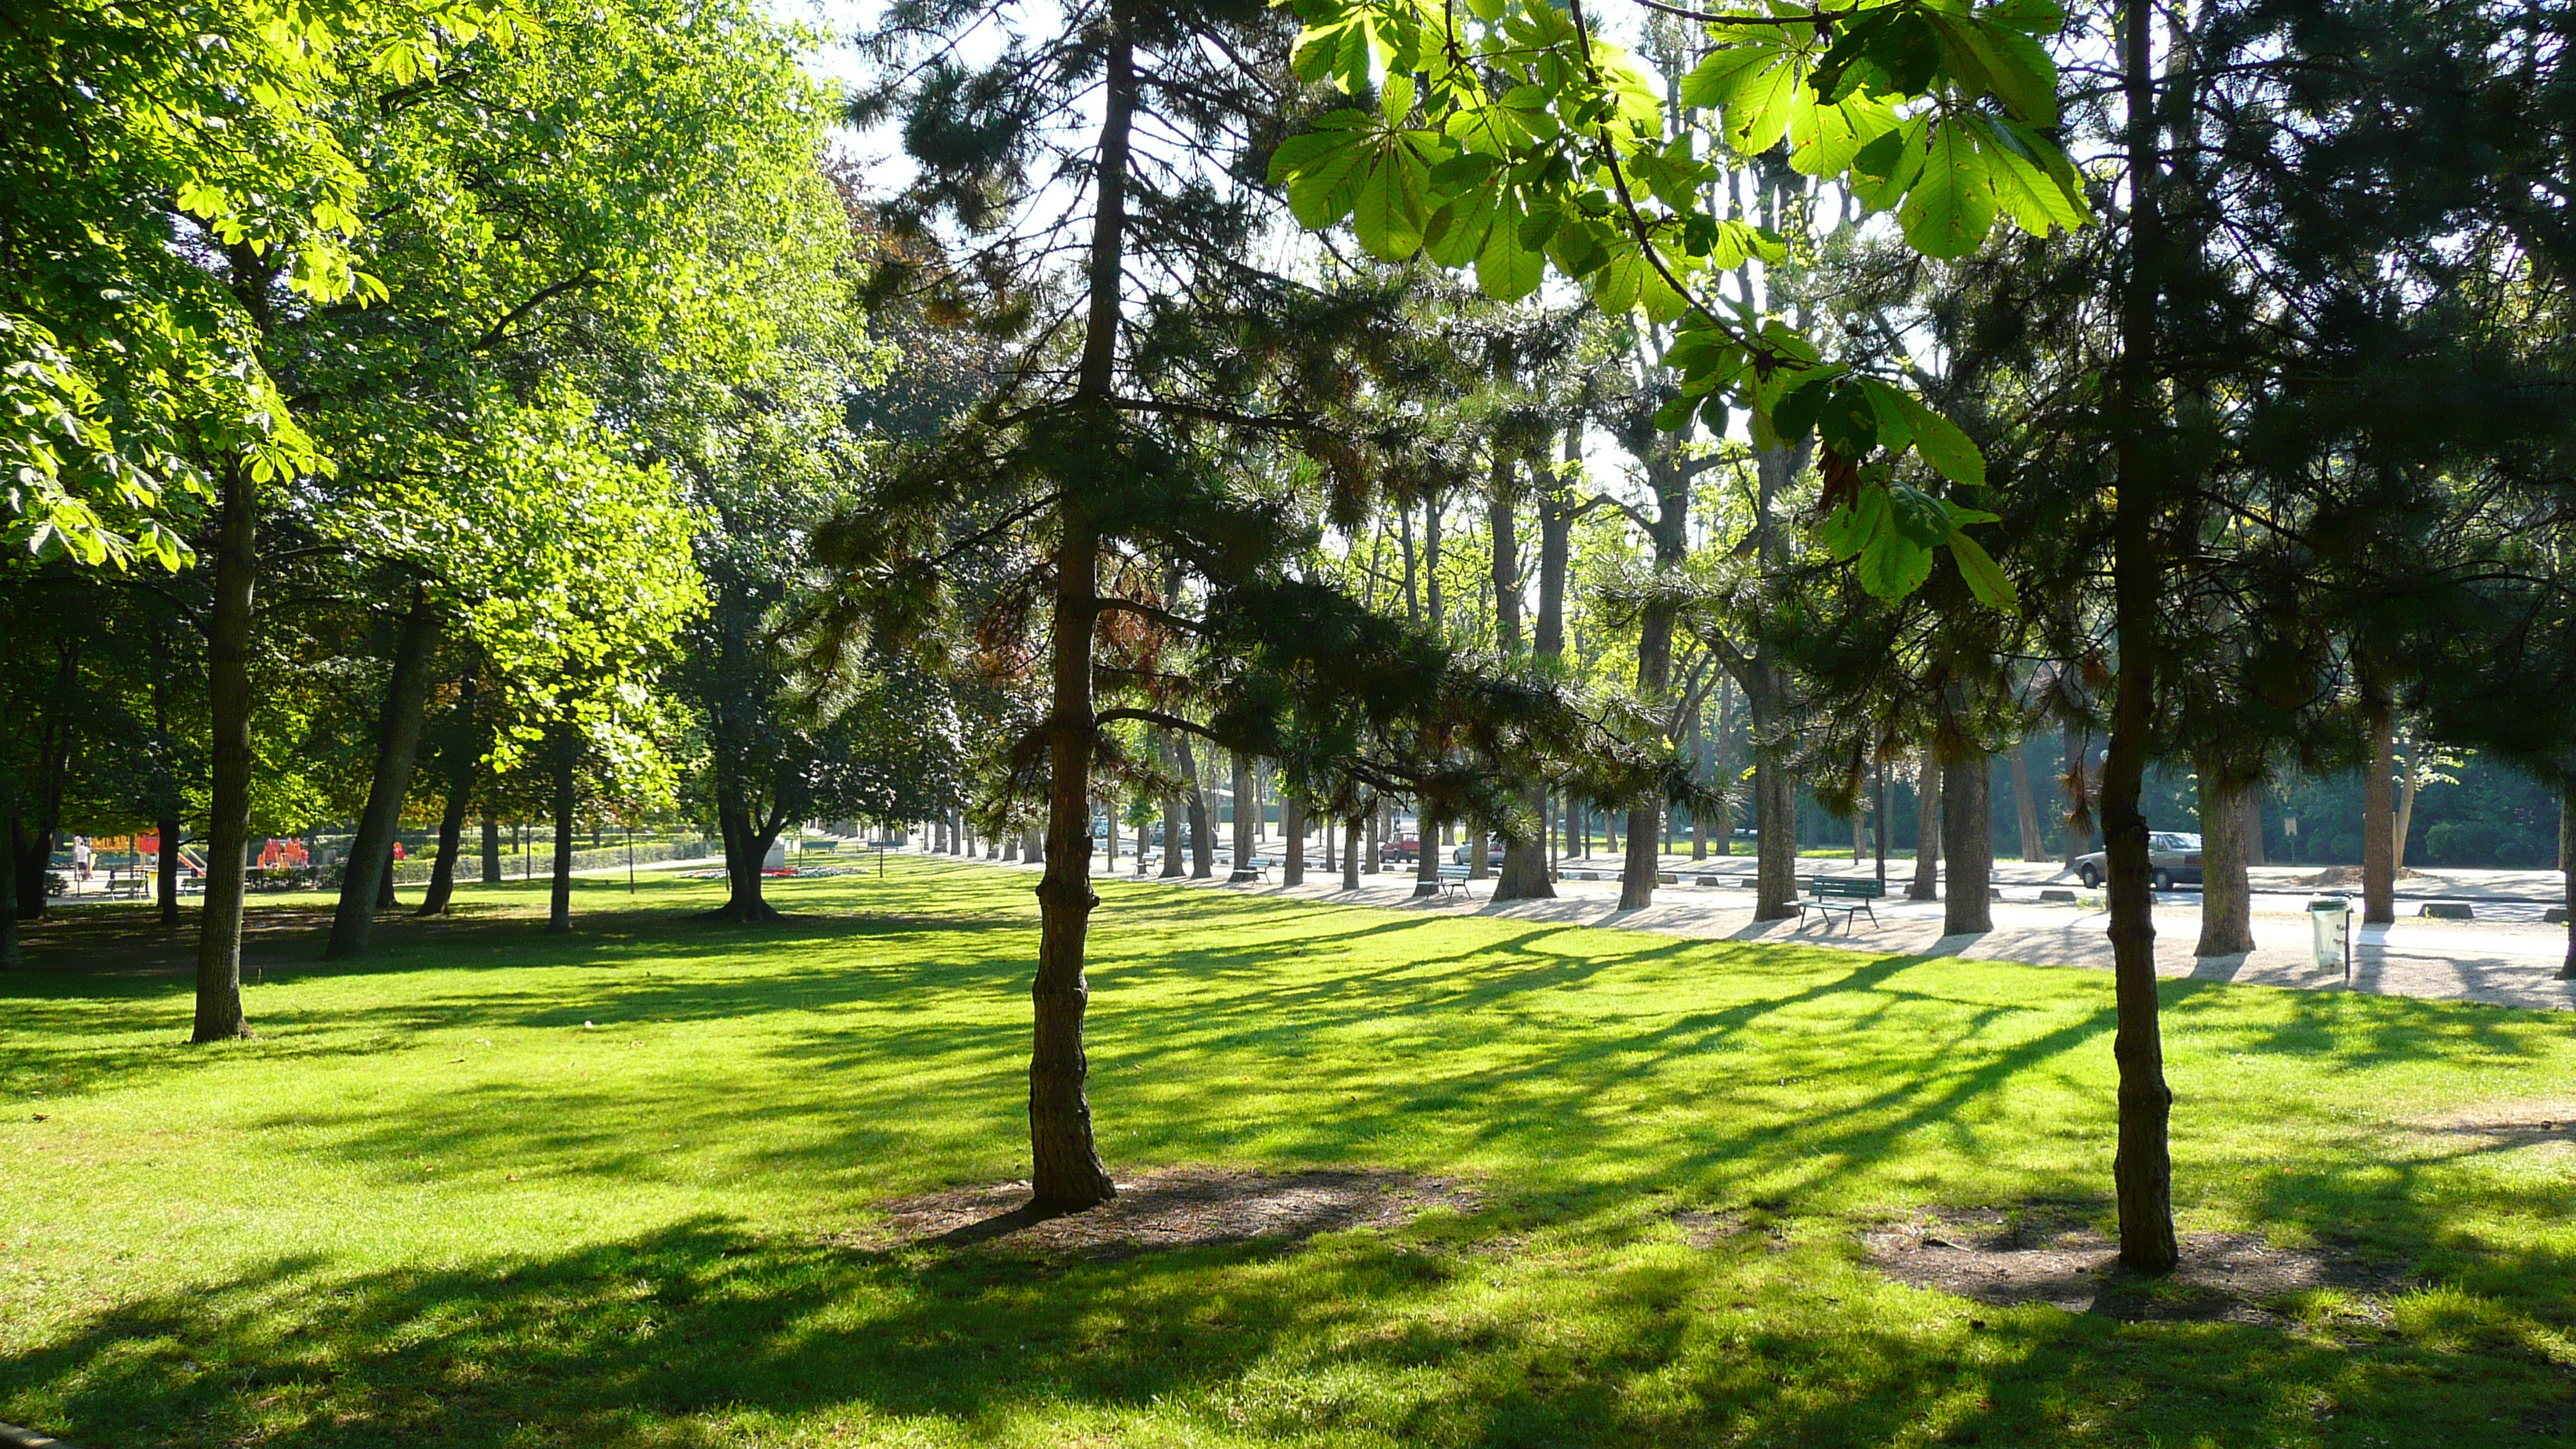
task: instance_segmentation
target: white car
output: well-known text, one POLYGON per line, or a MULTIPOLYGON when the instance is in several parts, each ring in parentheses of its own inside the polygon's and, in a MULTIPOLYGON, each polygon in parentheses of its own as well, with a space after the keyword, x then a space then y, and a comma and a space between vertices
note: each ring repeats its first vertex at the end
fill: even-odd
MULTIPOLYGON (((2180 884, 2199 885, 2203 883, 2202 839, 2198 834, 2174 832, 2151 832, 2149 840, 2152 889, 2167 892, 2180 884)), ((2071 867, 2086 888, 2099 888, 2107 877, 2106 852, 2096 851, 2076 857, 2071 867)))

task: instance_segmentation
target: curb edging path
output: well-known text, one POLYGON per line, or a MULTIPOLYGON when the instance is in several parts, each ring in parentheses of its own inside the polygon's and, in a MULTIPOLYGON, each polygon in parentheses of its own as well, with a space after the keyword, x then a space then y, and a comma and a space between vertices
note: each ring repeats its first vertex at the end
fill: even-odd
POLYGON ((0 1423, 0 1449, 79 1449, 69 1442, 34 1431, 5 1423, 0 1423))

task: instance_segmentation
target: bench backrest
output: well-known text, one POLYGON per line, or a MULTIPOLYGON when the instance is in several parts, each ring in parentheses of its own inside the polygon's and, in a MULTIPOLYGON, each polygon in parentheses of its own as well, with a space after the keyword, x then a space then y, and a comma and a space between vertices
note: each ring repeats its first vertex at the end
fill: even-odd
POLYGON ((1830 897, 1864 899, 1882 898, 1885 893, 1884 885, 1874 879, 1815 877, 1809 880, 1809 892, 1816 897, 1830 897))

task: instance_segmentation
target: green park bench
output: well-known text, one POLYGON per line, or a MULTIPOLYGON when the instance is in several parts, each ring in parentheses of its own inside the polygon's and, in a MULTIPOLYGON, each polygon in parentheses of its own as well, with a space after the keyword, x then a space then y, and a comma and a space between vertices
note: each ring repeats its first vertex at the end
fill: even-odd
POLYGON ((1439 884, 1444 894, 1456 895, 1464 899, 1467 883, 1470 878, 1471 867, 1464 864, 1441 865, 1437 870, 1439 884))
POLYGON ((1808 896, 1799 903, 1802 926, 1809 910, 1823 914, 1839 912, 1847 929, 1855 913, 1869 914, 1876 925, 1871 902, 1885 895, 1885 886, 1873 878, 1817 876, 1807 880, 1808 896))

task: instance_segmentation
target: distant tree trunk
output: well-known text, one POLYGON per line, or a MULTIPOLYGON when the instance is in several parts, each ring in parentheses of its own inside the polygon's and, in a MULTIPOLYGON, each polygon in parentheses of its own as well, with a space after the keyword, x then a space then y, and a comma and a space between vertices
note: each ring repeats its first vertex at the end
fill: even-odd
POLYGON ((1251 762, 1242 751, 1231 751, 1232 773, 1231 780, 1234 802, 1231 838, 1232 867, 1227 883, 1243 883, 1258 880, 1258 872, 1250 865, 1255 853, 1253 814, 1258 808, 1253 791, 1253 768, 1251 762))
POLYGON ((207 645, 211 748, 210 806, 205 856, 207 879, 201 907, 192 1041, 202 1043, 248 1035, 240 994, 240 965, 252 763, 250 653, 253 620, 256 515, 254 484, 238 459, 226 466, 219 504, 219 527, 207 645))
POLYGON ((393 860, 389 852, 379 876, 375 904, 377 910, 395 909, 399 906, 395 888, 393 860))
MULTIPOLYGON (((1161 878, 1179 878, 1185 875, 1182 841, 1186 825, 1182 793, 1171 790, 1163 795, 1161 801, 1163 843, 1159 872, 1161 878)), ((1177 748, 1169 730, 1157 730, 1156 741, 1162 765, 1167 773, 1177 772, 1179 767, 1177 748)))
POLYGON ((1929 901, 1939 898, 1939 866, 1941 849, 1942 791, 1942 769, 1932 750, 1927 747, 1921 754, 1918 777, 1917 798, 1918 809, 1917 846, 1913 875, 1905 895, 1908 900, 1929 901))
POLYGON ((2413 734, 2409 739, 2403 771, 2397 783, 2397 795, 2391 832, 2392 876, 2405 872, 2412 813, 2422 781, 2422 757, 2426 746, 2420 734, 2413 734))
POLYGON ((1382 801, 1370 810, 1367 821, 1367 855, 1366 872, 1372 874, 1381 873, 1384 865, 1384 823, 1387 813, 1387 806, 1382 801))
POLYGON ((1342 864, 1342 890, 1355 893, 1361 886, 1361 844, 1363 821, 1355 814, 1344 823, 1345 834, 1342 864))
POLYGON ((544 930, 549 934, 568 933, 571 929, 571 896, 576 817, 575 747, 567 730, 558 729, 554 763, 554 814, 555 836, 548 923, 544 930))
MULTIPOLYGON (((1570 524, 1563 509, 1542 492, 1540 506, 1539 610, 1535 622, 1534 659, 1543 663, 1555 660, 1562 652, 1564 581, 1570 553, 1570 524)), ((1489 506, 1493 550, 1492 575, 1496 600, 1498 637, 1507 657, 1521 648, 1521 578, 1515 506, 1507 474, 1498 471, 1489 506)), ((1504 840, 1502 865, 1491 896, 1495 902, 1555 898, 1544 819, 1548 794, 1544 782, 1532 782, 1523 793, 1528 809, 1542 821, 1540 831, 1524 841, 1504 840)))
POLYGON ((463 826, 468 804, 466 797, 452 787, 441 817, 432 874, 417 915, 428 916, 446 913, 452 900, 457 859, 461 851, 463 826))
POLYGON ((2364 712, 2369 748, 2363 791, 2363 924, 2388 924, 2394 921, 2393 779, 2394 765, 2393 712, 2384 702, 2365 698, 2364 712))
MULTIPOLYGON (((164 930, 175 931, 180 923, 178 896, 181 823, 174 813, 156 821, 158 848, 155 864, 155 893, 157 900, 158 923, 164 930)), ((0 901, 0 912, 6 912, 6 903, 0 901)))
POLYGON ((2255 949, 2250 927, 2250 882, 2243 842, 2243 790, 2226 784, 2213 765, 2203 761, 2198 771, 2203 874, 2201 935, 2194 951, 2197 957, 2238 955, 2255 949))
POLYGON ((1947 858, 1944 935, 1977 934, 1992 931, 1991 880, 1993 862, 1990 797, 1990 757, 1972 744, 1958 748, 1940 770, 1940 805, 1938 809, 1942 852, 1947 858))
POLYGON ((388 876, 401 815, 409 791, 431 691, 431 668, 438 640, 439 620, 423 586, 416 584, 393 654, 387 692, 378 722, 374 771, 367 800, 350 845, 333 924, 322 956, 327 960, 351 959, 365 954, 375 911, 381 907, 380 885, 388 876))
POLYGON ((1281 884, 1285 887, 1303 886, 1307 819, 1303 799, 1283 788, 1281 795, 1282 827, 1284 839, 1284 857, 1281 869, 1281 884))
POLYGON ((1190 740, 1185 734, 1175 738, 1187 786, 1185 795, 1190 857, 1190 877, 1196 879, 1212 879, 1214 828, 1210 809, 1190 740))
POLYGON ((1335 846, 1339 823, 1327 813, 1316 818, 1316 833, 1321 852, 1319 868, 1329 875, 1338 869, 1335 846))
POLYGON ((2011 781, 2015 796, 2022 859, 2027 862, 2046 862, 2052 860, 2045 846, 2043 825, 2028 759, 2028 742, 2027 738, 2015 742, 2011 752, 2011 781))
POLYGON ((2559 861, 2562 878, 2562 905, 2565 909, 2568 946, 2556 979, 2576 979, 2576 776, 2570 776, 2560 783, 2559 861))
POLYGON ((503 879, 498 823, 495 818, 487 814, 481 821, 481 875, 483 884, 497 884, 503 879))
MULTIPOLYGON (((19 825, 15 767, 9 741, 5 691, 0 691, 0 833, 0 850, 5 850, 9 858, 0 861, 0 968, 12 968, 24 963, 18 912, 18 868, 16 854, 19 825)), ((164 833, 161 850, 165 858, 175 855, 174 835, 164 833)))

